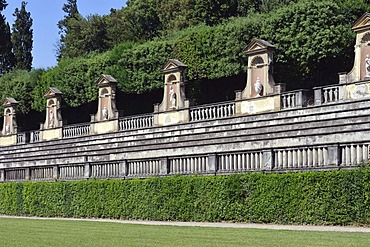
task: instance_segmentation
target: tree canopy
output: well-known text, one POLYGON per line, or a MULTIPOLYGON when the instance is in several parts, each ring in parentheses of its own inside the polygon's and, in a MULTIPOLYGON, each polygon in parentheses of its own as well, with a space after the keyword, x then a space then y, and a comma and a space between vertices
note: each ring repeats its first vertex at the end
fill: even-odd
MULTIPOLYGON (((254 37, 263 38, 278 47, 275 54, 275 80, 279 83, 287 83, 287 89, 307 88, 313 86, 338 83, 337 73, 350 70, 353 63, 353 47, 355 35, 351 29, 352 25, 362 14, 370 9, 370 4, 362 0, 332 2, 324 0, 318 1, 303 0, 299 1, 270 1, 275 3, 280 2, 281 6, 265 12, 264 5, 268 2, 250 1, 239 1, 234 7, 236 16, 228 16, 211 24, 199 22, 197 26, 188 27, 178 31, 163 32, 163 19, 171 17, 158 16, 162 30, 149 40, 143 39, 139 42, 127 37, 135 30, 129 28, 129 23, 120 20, 126 20, 127 11, 113 10, 109 16, 87 16, 79 20, 72 18, 69 23, 77 22, 73 25, 83 27, 80 31, 81 39, 70 51, 81 52, 86 46, 89 52, 74 55, 63 57, 56 67, 43 71, 39 71, 32 81, 24 81, 28 91, 32 91, 31 97, 21 110, 25 112, 32 110, 42 111, 45 107, 44 93, 49 86, 57 87, 64 92, 65 105, 74 107, 97 100, 96 79, 102 74, 110 74, 118 80, 120 90, 127 93, 143 93, 162 88, 163 82, 161 67, 168 59, 175 58, 188 65, 187 78, 191 86, 210 80, 224 80, 226 84, 235 85, 235 78, 247 72, 246 57, 242 50, 254 37), (238 13, 238 9, 247 9, 248 3, 255 3, 246 14, 238 13), (109 27, 100 33, 89 24, 95 22, 94 26, 109 27), (104 47, 101 51, 95 47, 104 47)), ((24 73, 16 72, 10 72, 6 79, 0 78, 0 83, 12 85, 13 81, 28 80, 24 73)), ((14 94, 23 95, 22 87, 14 87, 14 94)), ((133 0, 128 7, 140 0, 133 0)), ((9 97, 3 92, 1 97, 9 97)), ((182 3, 195 3, 189 0, 182 3)), ((176 3, 170 1, 165 4, 176 3)))
POLYGON ((12 29, 12 38, 13 50, 15 58, 15 67, 19 69, 27 70, 31 70, 32 66, 33 31, 32 27, 33 21, 30 12, 26 12, 26 8, 27 2, 22 1, 21 5, 21 9, 16 8, 13 16, 16 18, 12 29))

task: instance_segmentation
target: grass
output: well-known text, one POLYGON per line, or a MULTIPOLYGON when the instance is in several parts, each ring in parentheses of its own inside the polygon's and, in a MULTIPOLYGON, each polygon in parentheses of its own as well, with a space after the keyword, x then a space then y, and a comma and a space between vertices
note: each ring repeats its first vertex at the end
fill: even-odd
POLYGON ((22 219, 14 219, 0 218, 0 247, 16 246, 19 247, 25 246, 30 247, 35 246, 39 247, 46 246, 136 246, 244 246, 282 246, 286 247, 291 246, 339 246, 343 247, 348 246, 370 246, 370 233, 362 233, 324 232, 300 231, 274 230, 245 229, 223 228, 190 227, 168 226, 155 226, 97 222, 52 220, 22 219))

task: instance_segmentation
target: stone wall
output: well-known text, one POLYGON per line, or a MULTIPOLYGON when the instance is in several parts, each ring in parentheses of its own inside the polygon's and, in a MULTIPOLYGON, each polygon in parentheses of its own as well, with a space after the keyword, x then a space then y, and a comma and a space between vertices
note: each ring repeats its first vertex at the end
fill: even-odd
MULTIPOLYGON (((235 106, 232 102, 189 108, 190 122, 166 126, 153 126, 153 115, 120 118, 117 124, 117 132, 102 134, 91 134, 89 124, 63 127, 63 138, 54 140, 29 143, 25 142, 12 146, 0 147, 0 181, 44 180, 71 179, 141 177, 178 174, 219 174, 256 171, 275 172, 334 169, 355 167, 369 160, 370 128, 370 97, 364 97, 360 99, 340 100, 326 102, 322 101, 316 105, 303 106, 293 104, 279 111, 249 115, 237 116, 233 110, 235 106)), ((280 98, 286 101, 286 96, 280 98)))

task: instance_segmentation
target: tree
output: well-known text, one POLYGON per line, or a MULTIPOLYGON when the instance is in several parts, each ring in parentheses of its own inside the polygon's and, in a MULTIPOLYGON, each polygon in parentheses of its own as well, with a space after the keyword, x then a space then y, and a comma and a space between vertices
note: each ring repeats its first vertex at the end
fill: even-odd
POLYGON ((122 9, 119 10, 111 9, 111 13, 109 15, 103 16, 105 24, 106 24, 107 40, 109 47, 113 47, 118 44, 123 42, 132 41, 133 39, 133 31, 131 27, 130 29, 130 24, 127 20, 125 11, 122 9))
POLYGON ((0 0, 0 11, 3 11, 6 7, 8 4, 7 5, 6 0, 0 0))
POLYGON ((13 68, 14 62, 14 55, 12 52, 12 48, 11 37, 10 28, 9 24, 5 21, 5 17, 4 16, 0 14, 0 75, 2 75, 7 72, 8 72, 13 68))
POLYGON ((133 40, 136 41, 147 40, 152 38, 158 35, 159 31, 162 30, 162 25, 158 16, 157 0, 148 0, 144 1, 140 0, 129 0, 125 9, 126 19, 129 23, 129 28, 133 35, 133 40))
POLYGON ((71 31, 73 29, 79 28, 77 24, 77 26, 74 24, 82 19, 82 17, 78 10, 77 4, 77 0, 67 0, 67 4, 64 4, 62 9, 66 14, 63 19, 58 22, 58 27, 60 30, 59 32, 61 36, 60 39, 57 49, 57 56, 59 60, 63 57, 63 53, 66 47, 65 43, 67 38, 66 37, 71 31))
POLYGON ((12 52, 12 46, 10 34, 10 29, 9 25, 6 21, 5 16, 1 14, 1 11, 5 9, 7 5, 6 1, 4 0, 0 0, 0 75, 1 75, 11 70, 14 64, 14 56, 12 52))
POLYGON ((30 12, 26 12, 26 8, 27 2, 22 1, 21 5, 21 9, 16 8, 13 15, 16 19, 13 25, 12 39, 14 56, 15 56, 15 65, 18 69, 31 70, 32 64, 32 59, 33 37, 33 31, 32 27, 33 21, 30 12))

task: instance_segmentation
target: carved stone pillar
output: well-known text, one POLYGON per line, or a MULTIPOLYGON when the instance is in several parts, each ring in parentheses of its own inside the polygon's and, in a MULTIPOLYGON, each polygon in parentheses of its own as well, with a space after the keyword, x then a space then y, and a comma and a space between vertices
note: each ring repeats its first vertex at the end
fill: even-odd
POLYGON ((160 161, 160 174, 163 175, 167 175, 169 172, 169 162, 168 158, 161 158, 160 161))
POLYGON ((284 92, 284 85, 276 84, 273 77, 273 54, 275 47, 267 41, 260 39, 254 39, 244 50, 248 57, 247 81, 246 86, 242 92, 236 92, 236 114, 251 114, 263 112, 279 110, 280 108, 280 95, 283 90, 284 92))
POLYGON ((1 133, 0 142, 0 146, 5 146, 16 145, 17 143, 17 131, 16 114, 18 102, 15 99, 11 98, 6 98, 3 104, 4 108, 4 121, 3 128, 1 133))
POLYGON ((273 53, 275 49, 273 45, 266 41, 261 39, 254 39, 244 50, 248 57, 248 62, 247 81, 246 86, 242 93, 242 98, 244 99, 255 98, 268 95, 275 93, 274 87, 276 86, 274 81, 273 74, 273 53))
POLYGON ((207 173, 214 174, 216 174, 218 169, 218 161, 217 154, 213 153, 214 154, 209 154, 208 157, 208 162, 207 167, 206 169, 207 173))
POLYGON ((41 130, 40 135, 41 135, 40 139, 45 140, 58 139, 62 138, 62 128, 63 124, 61 112, 61 97, 63 93, 58 89, 51 86, 47 91, 45 95, 46 101, 46 116, 44 124, 41 125, 40 130, 41 130))
POLYGON ((2 169, 0 171, 0 182, 5 182, 5 171, 6 170, 2 169))
POLYGON ((350 83, 355 81, 366 80, 370 80, 370 13, 366 13, 359 18, 352 28, 356 33, 356 41, 354 49, 355 51, 355 57, 354 64, 352 70, 348 73, 346 77, 342 74, 339 75, 340 83, 350 83))
POLYGON ((45 122, 43 126, 43 129, 50 129, 55 128, 62 127, 63 123, 61 113, 61 97, 63 93, 58 89, 56 88, 50 87, 52 88, 49 88, 45 95, 46 101, 47 99, 46 112, 46 118, 45 122))
POLYGON ((164 94, 162 102, 160 105, 155 105, 154 110, 154 124, 158 126, 159 125, 167 125, 180 123, 189 121, 189 102, 186 98, 185 93, 185 71, 187 67, 186 65, 179 61, 174 59, 170 59, 163 67, 164 81, 164 94))
POLYGON ((2 135, 9 135, 16 134, 17 132, 16 114, 18 103, 14 98, 6 98, 3 104, 4 110, 4 122, 2 131, 2 135))
POLYGON ((108 75, 102 75, 97 82, 99 88, 98 109, 97 113, 93 116, 91 120, 93 123, 92 127, 92 131, 94 134, 98 134, 111 132, 118 131, 118 119, 119 115, 116 106, 116 91, 117 81, 112 76, 108 75))
POLYGON ((95 121, 104 121, 112 119, 117 119, 118 117, 118 112, 116 108, 116 92, 117 82, 115 78, 114 78, 110 75, 102 75, 98 80, 97 82, 99 89, 98 107, 98 111, 95 116, 95 121))

